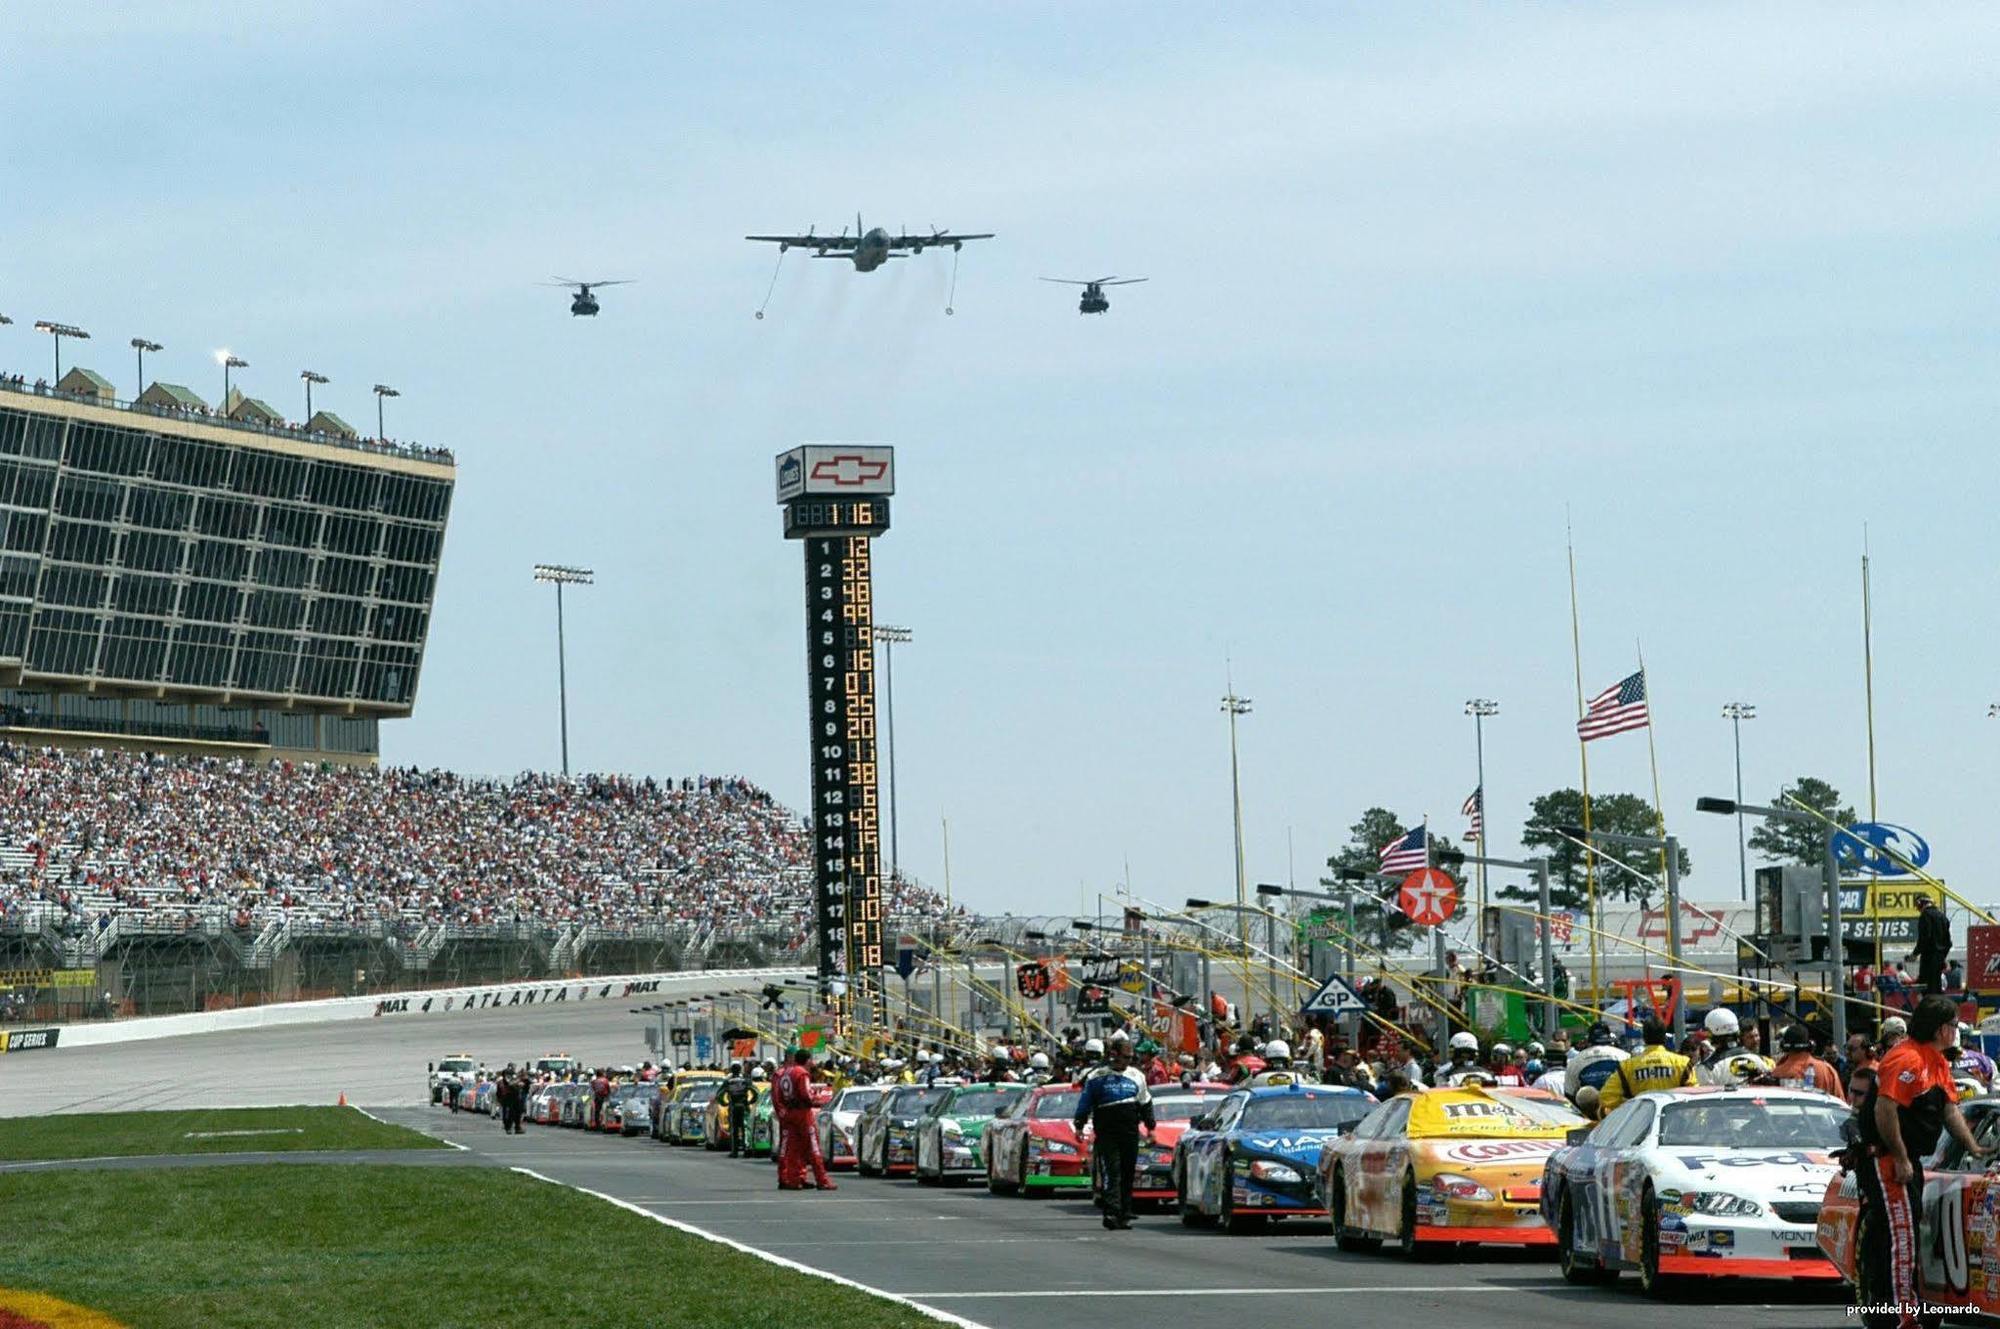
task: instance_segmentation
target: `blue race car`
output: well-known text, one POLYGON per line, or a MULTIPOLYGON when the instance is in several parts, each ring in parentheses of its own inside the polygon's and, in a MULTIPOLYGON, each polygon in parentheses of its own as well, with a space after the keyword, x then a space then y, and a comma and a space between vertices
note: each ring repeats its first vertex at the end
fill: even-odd
POLYGON ((1178 1141, 1173 1163, 1176 1198, 1183 1225, 1204 1228, 1220 1222, 1231 1233, 1246 1232, 1277 1217, 1324 1217, 1326 1213, 1316 1186, 1318 1160, 1323 1146, 1345 1133, 1378 1105, 1367 1091, 1348 1087, 1293 1084, 1285 1086, 1246 1088, 1230 1093, 1216 1108, 1194 1119, 1178 1141))

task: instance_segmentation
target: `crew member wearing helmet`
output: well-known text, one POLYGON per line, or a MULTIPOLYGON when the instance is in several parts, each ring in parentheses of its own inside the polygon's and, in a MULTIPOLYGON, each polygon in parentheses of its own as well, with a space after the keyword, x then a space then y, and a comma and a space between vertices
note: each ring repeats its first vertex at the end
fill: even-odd
POLYGON ((1265 1044, 1261 1051, 1264 1069, 1249 1075, 1240 1082, 1243 1087, 1280 1086, 1306 1082, 1310 1078, 1301 1067, 1294 1066, 1289 1043, 1281 1039, 1273 1039, 1265 1044))
POLYGON ((1244 1035, 1236 1042, 1234 1054, 1225 1070, 1230 1083, 1240 1084, 1266 1069, 1266 1061, 1257 1053, 1255 1040, 1248 1035, 1244 1035))
POLYGON ((1460 1031, 1452 1035, 1448 1043, 1449 1062, 1438 1069, 1436 1079, 1439 1087, 1461 1087, 1469 1083, 1491 1084, 1493 1076, 1478 1063, 1479 1047, 1477 1037, 1469 1031, 1460 1031))
POLYGON ((1024 1078, 1027 1083, 1036 1085, 1048 1083, 1052 1077, 1050 1059, 1045 1052, 1037 1051, 1028 1058, 1028 1070, 1024 1078))
POLYGON ((1631 1055, 1616 1045, 1615 1036, 1609 1024, 1600 1020, 1590 1027, 1586 1046, 1573 1050, 1567 1059, 1564 1092, 1572 1101, 1582 1105, 1581 1091, 1587 1088, 1593 1091, 1593 1101, 1619 1063, 1631 1055))
POLYGON ((1488 1062, 1492 1079, 1496 1085, 1510 1087, 1525 1087, 1527 1080, 1523 1072, 1523 1066, 1515 1061, 1515 1051, 1512 1046, 1504 1042, 1495 1042, 1489 1051, 1488 1062))
POLYGON ((1607 1115, 1626 1100, 1647 1093, 1683 1087, 1695 1082, 1692 1060, 1666 1047, 1667 1033, 1665 1024, 1656 1017, 1648 1017, 1642 1025, 1643 1051, 1613 1064, 1612 1072, 1599 1087, 1598 1112, 1607 1115))
POLYGON ((1697 1072, 1697 1083, 1718 1086, 1741 1085, 1773 1072, 1772 1062, 1743 1045, 1739 1018, 1727 1008, 1717 1007, 1704 1019, 1704 1027, 1711 1037, 1713 1048, 1712 1056, 1697 1072))
POLYGON ((1843 1096, 1843 1083, 1837 1071, 1827 1062, 1813 1054, 1811 1034, 1802 1024, 1791 1024, 1781 1031, 1779 1038, 1780 1056, 1772 1070, 1781 1086, 1817 1090, 1838 1098, 1843 1096))

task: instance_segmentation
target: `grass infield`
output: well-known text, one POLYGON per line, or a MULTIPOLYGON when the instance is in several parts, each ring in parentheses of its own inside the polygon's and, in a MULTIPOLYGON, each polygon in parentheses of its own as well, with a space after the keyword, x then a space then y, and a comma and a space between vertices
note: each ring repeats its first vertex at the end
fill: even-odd
POLYGON ((814 1323, 908 1329, 937 1324, 911 1309, 772 1265, 557 1186, 500 1169, 269 1165, 222 1168, 0 1175, 0 1212, 10 1216, 0 1251, 0 1288, 45 1292, 116 1317, 136 1329, 358 1329, 485 1329, 555 1317, 563 1324, 745 1329, 789 1322, 805 1307, 814 1323))
POLYGON ((421 1133, 378 1122, 349 1107, 299 1107, 83 1114, 0 1119, 0 1162, 147 1155, 326 1150, 444 1148, 441 1143, 421 1133))

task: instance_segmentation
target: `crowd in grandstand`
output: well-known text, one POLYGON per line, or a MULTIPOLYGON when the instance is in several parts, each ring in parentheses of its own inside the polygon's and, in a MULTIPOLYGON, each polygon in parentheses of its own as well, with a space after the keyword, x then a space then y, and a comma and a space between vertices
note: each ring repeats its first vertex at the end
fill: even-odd
MULTIPOLYGON (((0 744, 0 920, 35 902, 60 909, 70 931, 104 927, 121 911, 208 916, 223 910, 239 928, 259 926, 276 916, 415 928, 439 923, 662 924, 773 928, 801 941, 808 931, 811 891, 805 823, 757 786, 735 776, 666 780, 525 774, 510 780, 471 779, 436 770, 330 768, 96 751, 34 750, 0 744)), ((934 915, 942 903, 924 888, 898 882, 887 904, 894 916, 934 915)))

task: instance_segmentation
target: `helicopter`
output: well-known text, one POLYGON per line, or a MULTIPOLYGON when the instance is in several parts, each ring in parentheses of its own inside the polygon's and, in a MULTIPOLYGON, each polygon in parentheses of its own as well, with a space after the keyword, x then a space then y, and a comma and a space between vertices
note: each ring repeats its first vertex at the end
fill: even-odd
POLYGON ((572 316, 595 316, 599 311, 599 303, 593 292, 594 288, 623 284, 632 284, 630 279, 585 282, 558 277, 552 281, 539 284, 546 286, 557 286, 574 290, 571 307, 572 316))
POLYGON ((1088 280, 1043 278, 1044 281, 1083 287, 1078 310, 1083 314, 1100 314, 1109 310, 1110 302, 1104 291, 1103 287, 1144 282, 1147 278, 1129 278, 1123 279, 1112 277, 1088 280))

